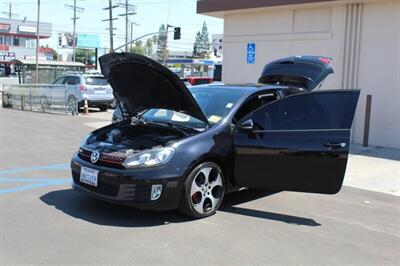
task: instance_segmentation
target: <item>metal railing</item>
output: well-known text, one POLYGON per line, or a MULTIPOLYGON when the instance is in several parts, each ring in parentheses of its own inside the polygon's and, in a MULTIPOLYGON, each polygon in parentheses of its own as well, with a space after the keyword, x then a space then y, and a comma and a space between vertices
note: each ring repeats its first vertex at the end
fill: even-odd
POLYGON ((54 113, 74 115, 78 114, 79 90, 77 86, 73 85, 59 85, 37 84, 39 85, 28 84, 8 85, 4 84, 2 90, 2 105, 4 108, 8 108, 48 113, 54 113))

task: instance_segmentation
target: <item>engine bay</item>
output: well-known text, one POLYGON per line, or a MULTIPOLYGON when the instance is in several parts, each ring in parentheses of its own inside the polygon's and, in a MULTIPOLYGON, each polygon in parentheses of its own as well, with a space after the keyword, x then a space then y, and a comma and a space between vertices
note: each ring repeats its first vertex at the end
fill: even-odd
POLYGON ((127 155, 139 152, 144 150, 162 147, 167 145, 175 141, 183 138, 189 135, 193 135, 167 126, 150 124, 140 124, 122 123, 109 126, 94 132, 92 136, 88 140, 85 146, 90 149, 100 149, 104 152, 115 152, 124 153, 127 155))

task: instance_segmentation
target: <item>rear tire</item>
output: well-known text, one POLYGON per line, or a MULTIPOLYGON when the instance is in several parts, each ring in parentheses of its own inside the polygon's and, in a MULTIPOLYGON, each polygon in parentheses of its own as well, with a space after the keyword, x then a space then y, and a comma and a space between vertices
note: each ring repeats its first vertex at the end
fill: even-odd
POLYGON ((225 181, 220 167, 216 164, 212 162, 205 162, 200 164, 191 171, 186 180, 179 210, 184 214, 193 218, 199 219, 208 217, 214 214, 221 204, 225 193, 225 181))
POLYGON ((70 95, 66 103, 66 112, 69 114, 73 115, 77 115, 78 113, 78 105, 76 96, 70 95))
POLYGON ((99 106, 100 111, 104 112, 107 111, 109 106, 99 106))

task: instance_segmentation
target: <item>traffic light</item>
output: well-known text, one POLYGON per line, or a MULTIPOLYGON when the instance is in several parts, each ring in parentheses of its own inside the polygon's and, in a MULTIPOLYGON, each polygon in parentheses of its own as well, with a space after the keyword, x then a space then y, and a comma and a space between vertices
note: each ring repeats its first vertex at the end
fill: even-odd
POLYGON ((181 38, 181 28, 179 27, 175 27, 174 30, 174 40, 180 40, 181 38))

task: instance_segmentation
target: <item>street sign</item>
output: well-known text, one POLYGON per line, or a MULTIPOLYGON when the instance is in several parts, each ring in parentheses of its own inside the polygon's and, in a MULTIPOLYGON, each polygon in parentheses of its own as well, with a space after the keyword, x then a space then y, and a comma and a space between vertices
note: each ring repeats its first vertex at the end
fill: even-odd
POLYGON ((256 44, 254 43, 248 43, 247 46, 247 64, 254 64, 256 59, 256 44))

